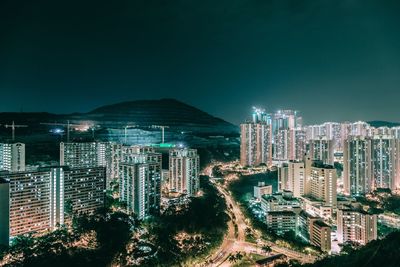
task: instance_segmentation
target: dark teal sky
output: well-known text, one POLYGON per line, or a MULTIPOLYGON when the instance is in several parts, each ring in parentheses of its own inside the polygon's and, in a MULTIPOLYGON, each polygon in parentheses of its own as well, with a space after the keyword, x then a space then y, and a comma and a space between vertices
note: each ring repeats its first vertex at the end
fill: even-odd
POLYGON ((300 110, 306 122, 313 123, 328 120, 371 120, 376 119, 400 121, 400 1, 382 0, 313 1, 285 0, 207 0, 195 1, 189 0, 53 1, 32 1, 2 0, 0 4, 0 71, 1 111, 46 111, 59 113, 88 111, 98 106, 126 100, 161 98, 167 97, 179 99, 225 119, 237 123, 248 116, 251 106, 260 105, 268 109, 291 108, 300 110))

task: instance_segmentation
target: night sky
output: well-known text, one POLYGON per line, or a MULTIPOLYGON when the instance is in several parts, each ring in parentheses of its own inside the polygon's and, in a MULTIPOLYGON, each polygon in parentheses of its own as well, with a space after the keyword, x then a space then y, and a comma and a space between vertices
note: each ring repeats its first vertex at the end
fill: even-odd
POLYGON ((379 119, 400 122, 400 0, 354 0, 340 1, 316 0, 312 1, 260 0, 194 0, 58 1, 33 1, 1 0, 0 5, 0 71, 1 111, 46 111, 60 113, 85 112, 102 105, 129 100, 143 99, 176 98, 234 123, 238 123, 249 115, 253 105, 263 106, 269 110, 284 108, 300 110, 306 123, 315 123, 324 121, 363 120, 379 119))

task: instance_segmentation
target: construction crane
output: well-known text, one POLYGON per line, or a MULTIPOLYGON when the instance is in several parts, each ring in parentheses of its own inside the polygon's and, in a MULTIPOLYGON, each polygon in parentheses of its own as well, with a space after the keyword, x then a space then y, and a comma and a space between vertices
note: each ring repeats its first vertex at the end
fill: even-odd
POLYGON ((162 143, 164 143, 165 139, 165 129, 168 128, 169 128, 169 126, 159 125, 152 125, 151 128, 160 129, 161 129, 162 137, 162 143))
POLYGON ((39 124, 45 125, 62 126, 67 127, 67 142, 69 142, 70 138, 70 127, 77 126, 82 126, 79 124, 71 124, 69 120, 68 119, 67 123, 41 123, 39 124))
POLYGON ((27 125, 18 125, 14 123, 14 122, 13 120, 12 124, 8 124, 4 125, 6 129, 7 128, 11 128, 12 130, 12 141, 15 141, 15 128, 24 128, 29 126, 27 125))
POLYGON ((127 129, 132 128, 134 128, 139 127, 135 124, 130 124, 132 125, 128 125, 124 126, 124 143, 127 144, 127 129))

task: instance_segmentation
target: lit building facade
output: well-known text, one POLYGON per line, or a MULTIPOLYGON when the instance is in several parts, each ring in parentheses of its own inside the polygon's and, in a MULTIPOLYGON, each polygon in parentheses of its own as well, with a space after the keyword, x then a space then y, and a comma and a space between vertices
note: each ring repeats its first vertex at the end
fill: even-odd
POLYGON ((310 243, 325 252, 330 252, 331 250, 331 230, 330 226, 325 223, 321 220, 310 221, 310 243))
POLYGON ((68 166, 72 168, 80 168, 102 166, 107 166, 107 160, 110 155, 110 143, 92 142, 70 142, 66 143, 62 142, 60 144, 60 166, 68 166))
POLYGON ((271 127, 264 122, 249 122, 249 123, 240 124, 241 132, 240 161, 242 166, 256 166, 262 164, 271 165, 272 154, 271 131, 271 127))
POLYGON ((257 186, 254 186, 254 197, 259 200, 261 200, 261 197, 264 195, 271 195, 272 193, 272 185, 265 185, 265 183, 263 182, 259 182, 257 186))
POLYGON ((82 213, 92 213, 97 209, 104 206, 105 192, 105 167, 72 169, 65 167, 57 167, 55 168, 44 168, 37 171, 23 172, 4 172, 0 174, 0 178, 9 182, 9 220, 10 236, 14 237, 19 235, 31 233, 37 235, 53 230, 66 222, 66 219, 70 219, 70 215, 82 213))
POLYGON ((272 211, 267 213, 266 218, 266 223, 271 230, 272 230, 279 235, 283 235, 284 233, 292 231, 294 232, 296 231, 297 223, 297 216, 295 212, 291 211, 272 211))
POLYGON ((306 171, 304 162, 300 161, 301 162, 293 161, 289 161, 288 164, 288 184, 287 182, 288 187, 284 189, 293 192, 293 197, 299 197, 305 194, 306 194, 307 186, 307 182, 306 171))
POLYGON ((344 190, 345 194, 352 195, 361 195, 367 193, 371 191, 372 168, 371 147, 371 139, 367 137, 361 136, 357 136, 355 137, 350 137, 346 140, 344 150, 343 180, 344 184, 344 190))
POLYGON ((199 185, 200 159, 196 149, 181 148, 183 149, 176 149, 170 150, 169 155, 169 187, 170 191, 185 194, 192 196, 196 195, 199 190, 199 185))
POLYGON ((18 143, 0 143, 0 170, 8 171, 13 172, 25 171, 26 167, 25 166, 25 144, 17 142, 18 143))
POLYGON ((333 165, 334 163, 334 141, 325 137, 319 137, 319 138, 311 140, 310 141, 310 155, 312 160, 317 160, 321 161, 325 164, 333 165))
POLYGON ((344 243, 349 241, 358 243, 361 245, 365 245, 369 242, 373 240, 377 239, 377 216, 375 215, 369 214, 361 210, 354 210, 350 208, 348 209, 339 209, 337 213, 337 225, 338 243, 344 243))
POLYGON ((395 189, 396 187, 395 181, 397 172, 398 165, 397 160, 398 162, 398 141, 391 136, 387 135, 374 135, 371 140, 372 178, 372 188, 384 188, 395 189))
POLYGON ((331 165, 327 165, 317 161, 314 161, 311 167, 311 174, 309 178, 310 188, 309 195, 315 199, 321 201, 323 201, 325 205, 330 205, 328 206, 336 207, 337 201, 337 176, 336 169, 331 165))
POLYGON ((288 154, 289 152, 288 159, 291 160, 298 160, 296 161, 302 160, 304 156, 306 153, 306 133, 304 129, 300 128, 294 128, 289 130, 289 149, 288 154))
POLYGON ((160 179, 160 177, 155 178, 154 175, 160 176, 159 165, 150 163, 122 163, 120 166, 121 177, 120 175, 120 199, 127 203, 127 207, 128 211, 133 212, 137 215, 140 220, 151 214, 152 212, 159 211, 160 205, 160 194, 154 189, 159 185, 155 185, 156 181, 160 179))
POLYGON ((8 246, 9 244, 9 191, 9 182, 2 178, 0 178, 0 245, 4 246, 8 246))

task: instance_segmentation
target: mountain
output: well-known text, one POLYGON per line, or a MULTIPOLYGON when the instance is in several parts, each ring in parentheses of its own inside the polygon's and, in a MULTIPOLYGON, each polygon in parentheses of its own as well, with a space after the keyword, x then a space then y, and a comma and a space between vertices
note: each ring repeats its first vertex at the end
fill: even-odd
POLYGON ((374 127, 385 127, 383 126, 389 127, 393 127, 400 126, 400 123, 396 122, 392 122, 376 120, 374 121, 370 121, 367 123, 374 127))
POLYGON ((169 126, 169 131, 187 131, 195 133, 210 134, 214 135, 223 134, 238 134, 238 127, 219 118, 213 116, 199 109, 174 99, 162 99, 158 100, 141 100, 124 102, 100 107, 87 113, 60 114, 42 113, 0 113, 0 123, 10 123, 13 119, 16 123, 23 124, 28 124, 35 127, 42 122, 65 122, 69 120, 73 123, 79 123, 85 121, 89 121, 104 128, 120 128, 126 125, 136 125, 145 127, 153 125, 162 125, 169 126))

